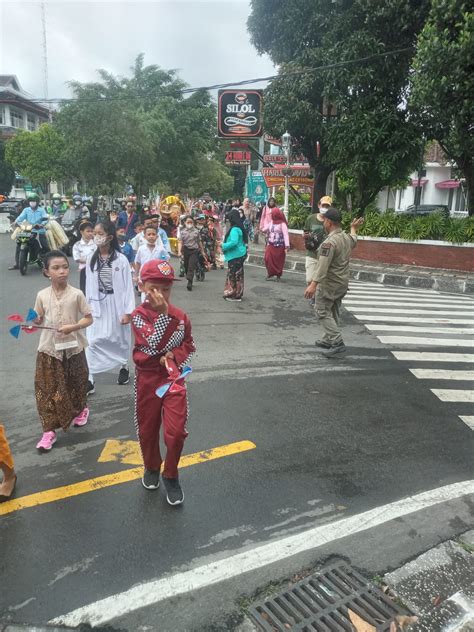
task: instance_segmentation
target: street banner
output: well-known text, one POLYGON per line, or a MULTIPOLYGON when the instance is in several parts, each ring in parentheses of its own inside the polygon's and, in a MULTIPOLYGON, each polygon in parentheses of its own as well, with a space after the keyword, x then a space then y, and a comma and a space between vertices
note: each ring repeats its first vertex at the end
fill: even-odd
POLYGON ((268 198, 268 190, 264 179, 260 171, 250 171, 246 179, 245 194, 252 202, 256 204, 260 202, 265 202, 268 198))
POLYGON ((251 151, 243 151, 239 150, 237 151, 227 151, 225 158, 225 164, 230 165, 249 165, 251 161, 251 151))
MULTIPOLYGON (((286 156, 283 154, 265 154, 263 158, 264 161, 275 165, 278 164, 286 164, 286 156)), ((295 163, 302 164, 309 167, 306 159, 302 154, 297 156, 291 156, 292 165, 295 163)))
POLYGON ((222 138, 249 138, 261 136, 263 132, 262 121, 263 90, 245 90, 226 89, 218 91, 218 136, 222 138))

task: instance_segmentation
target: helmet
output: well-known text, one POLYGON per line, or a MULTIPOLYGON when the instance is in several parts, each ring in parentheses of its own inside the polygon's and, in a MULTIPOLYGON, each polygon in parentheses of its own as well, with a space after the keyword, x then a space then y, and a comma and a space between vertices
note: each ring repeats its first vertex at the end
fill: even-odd
POLYGON ((54 195, 53 193, 52 200, 55 201, 61 201, 61 197, 60 194, 56 193, 54 195))
POLYGON ((72 199, 74 204, 74 205, 79 206, 77 205, 82 204, 83 200, 81 195, 77 194, 75 194, 72 199))
POLYGON ((39 202, 40 200, 40 196, 35 192, 30 192, 27 197, 27 200, 30 201, 34 201, 39 202))

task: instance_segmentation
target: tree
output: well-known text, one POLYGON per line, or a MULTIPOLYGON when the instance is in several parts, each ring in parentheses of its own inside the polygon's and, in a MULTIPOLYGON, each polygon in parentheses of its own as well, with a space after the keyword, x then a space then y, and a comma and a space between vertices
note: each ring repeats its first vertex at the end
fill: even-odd
POLYGON ((222 164, 215 159, 202 156, 197 163, 198 170, 197 174, 190 179, 188 185, 188 191, 191 196, 196 197, 201 196, 204 192, 208 192, 213 199, 221 199, 231 197, 233 192, 234 178, 222 164))
POLYGON ((468 212, 474 215, 474 158, 473 115, 474 77, 472 62, 474 55, 474 15, 471 4, 462 0, 432 0, 431 10, 427 21, 419 37, 412 79, 412 93, 410 102, 420 119, 427 138, 437 140, 449 158, 453 160, 465 178, 469 193, 468 212))
POLYGON ((280 64, 279 75, 266 92, 265 109, 265 126, 279 136, 287 127, 316 173, 315 201, 324 193, 327 175, 335 168, 342 170, 347 181, 354 182, 354 193, 360 206, 365 207, 383 186, 397 183, 411 171, 419 155, 420 135, 407 114, 406 101, 410 61, 418 33, 422 28, 428 9, 428 0, 392 0, 382 3, 377 0, 349 0, 342 2, 330 2, 326 0, 252 0, 252 13, 248 22, 251 38, 259 53, 268 53, 276 64, 280 64), (403 48, 410 49, 395 57, 381 56, 386 52, 403 48), (302 71, 341 62, 349 64, 322 70, 302 71), (372 57, 362 63, 352 64, 351 60, 372 57), (317 140, 320 148, 319 157, 316 149, 317 140))
POLYGON ((45 191, 52 180, 60 180, 70 175, 70 166, 67 159, 65 138, 61 134, 53 125, 46 123, 33 132, 22 131, 7 141, 5 152, 6 159, 22 176, 29 179, 33 185, 41 185, 45 191))
POLYGON ((0 140, 0 194, 8 196, 15 180, 15 172, 12 166, 6 161, 5 156, 5 145, 4 141, 0 140))
POLYGON ((212 150, 214 141, 215 107, 207 91, 199 91, 186 98, 181 94, 185 85, 173 71, 166 71, 155 65, 145 66, 143 55, 138 55, 130 77, 116 77, 103 69, 99 71, 100 81, 88 83, 71 82, 71 87, 77 100, 63 107, 57 118, 57 125, 67 138, 70 156, 75 157, 77 176, 96 188, 101 186, 111 193, 120 182, 132 184, 137 194, 145 193, 157 182, 163 183, 172 191, 186 189, 190 178, 198 175, 197 158, 212 150))

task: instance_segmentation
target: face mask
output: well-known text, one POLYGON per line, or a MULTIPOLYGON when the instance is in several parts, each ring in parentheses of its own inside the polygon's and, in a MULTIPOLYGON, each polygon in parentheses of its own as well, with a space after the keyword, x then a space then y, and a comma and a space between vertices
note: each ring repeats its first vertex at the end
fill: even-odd
POLYGON ((37 207, 37 202, 30 202, 30 206, 32 209, 36 209, 37 207))
POLYGON ((188 224, 188 223, 185 225, 187 229, 191 229, 193 228, 193 224, 188 224))
POLYGON ((126 236, 124 235, 117 235, 117 237, 120 242, 124 242, 126 240, 126 236))
POLYGON ((107 241, 107 237, 105 236, 95 235, 94 238, 94 242, 96 246, 100 246, 105 245, 107 241))
POLYGON ((74 202, 75 206, 77 207, 81 206, 81 201, 78 200, 74 202))

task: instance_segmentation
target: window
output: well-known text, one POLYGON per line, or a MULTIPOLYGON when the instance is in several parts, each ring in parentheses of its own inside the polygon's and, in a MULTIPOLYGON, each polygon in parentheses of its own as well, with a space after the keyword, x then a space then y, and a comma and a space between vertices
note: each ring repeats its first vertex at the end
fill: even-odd
POLYGON ((35 115, 31 114, 27 114, 27 126, 29 131, 35 131, 36 129, 36 119, 35 115))
POLYGON ((5 118, 4 109, 1 105, 0 107, 0 125, 5 125, 5 118))
POLYGON ((23 113, 19 111, 12 108, 10 108, 10 114, 11 126, 17 128, 22 128, 23 126, 23 113))

